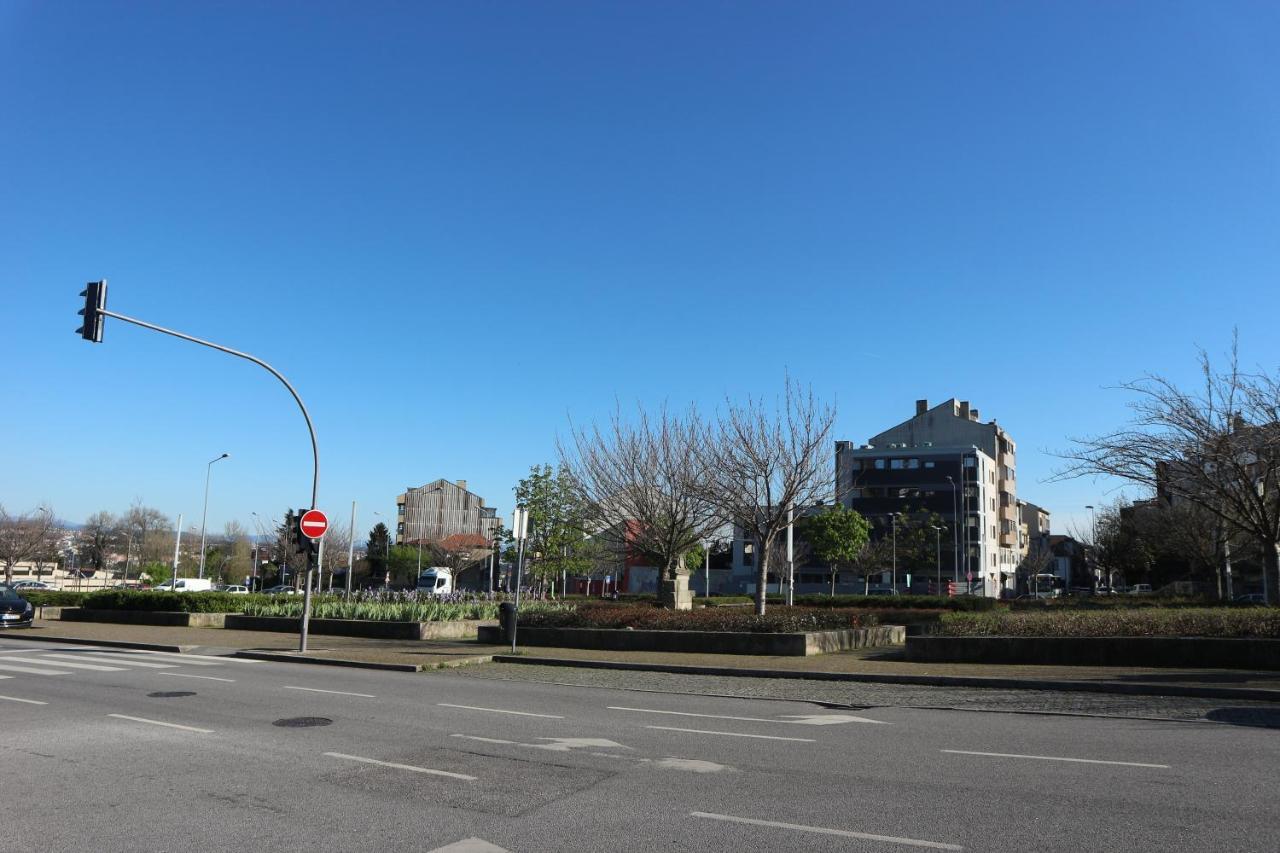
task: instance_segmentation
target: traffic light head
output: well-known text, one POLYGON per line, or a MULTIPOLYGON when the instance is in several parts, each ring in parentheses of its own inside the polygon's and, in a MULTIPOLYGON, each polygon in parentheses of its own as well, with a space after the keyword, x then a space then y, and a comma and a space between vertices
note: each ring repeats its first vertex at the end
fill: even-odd
POLYGON ((297 554, 315 554, 318 550, 318 542, 312 539, 302 532, 301 523, 302 515, 307 511, 304 509, 299 509, 294 517, 293 526, 293 533, 294 549, 297 554))
POLYGON ((84 318, 82 325, 77 331, 84 339, 94 342, 102 342, 104 317, 101 312, 105 307, 107 284, 106 280, 87 283, 86 288, 80 295, 85 298, 84 308, 78 312, 84 318))

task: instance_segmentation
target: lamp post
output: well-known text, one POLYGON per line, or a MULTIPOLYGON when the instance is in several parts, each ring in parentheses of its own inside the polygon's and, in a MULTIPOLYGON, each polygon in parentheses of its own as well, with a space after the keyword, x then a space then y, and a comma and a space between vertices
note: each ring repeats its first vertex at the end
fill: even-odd
POLYGON ((892 536, 892 594, 897 595, 896 572, 896 521, 899 513, 895 512, 891 514, 892 536))
POLYGON ((1090 512, 1091 520, 1090 537, 1094 558, 1094 564, 1091 574, 1093 575, 1095 591, 1098 584, 1098 573, 1097 560, 1098 550, 1096 538, 1096 518, 1093 505, 1086 505, 1086 509, 1090 512))
POLYGON ((941 575, 940 552, 940 538, 943 527, 936 525, 931 525, 936 533, 936 562, 937 584, 938 594, 941 594, 941 575))
POLYGON ((218 457, 212 460, 207 464, 206 485, 204 499, 204 508, 202 512, 201 537, 200 559, 199 562, 198 577, 202 579, 204 575, 207 509, 211 470, 212 465, 218 461, 229 457, 229 454, 224 452, 218 457))
POLYGON ((958 586, 959 578, 959 529, 960 521, 957 485, 953 477, 948 475, 946 478, 950 484, 953 492, 953 522, 952 526, 953 538, 953 582, 958 586))
POLYGON ((710 587, 709 576, 710 556, 712 544, 712 540, 704 540, 704 596, 710 598, 710 587))
POLYGON ((511 620, 511 631, 512 653, 516 651, 516 636, 518 621, 518 612, 520 601, 520 592, 522 576, 522 570, 527 533, 529 514, 526 508, 519 506, 514 510, 512 525, 512 536, 517 545, 516 582, 515 586, 514 613, 511 620))

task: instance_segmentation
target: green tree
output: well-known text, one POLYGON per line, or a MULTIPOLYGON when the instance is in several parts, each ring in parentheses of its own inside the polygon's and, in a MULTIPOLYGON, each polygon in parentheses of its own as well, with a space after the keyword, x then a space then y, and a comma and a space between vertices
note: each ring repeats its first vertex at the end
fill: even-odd
POLYGON ((402 586, 416 586, 419 557, 419 551, 417 545, 392 545, 390 549, 389 560, 391 583, 402 586))
POLYGON ((380 522, 371 529, 366 545, 366 562, 369 568, 370 575, 377 580, 382 580, 386 575, 388 568, 389 538, 389 531, 384 523, 380 522))
POLYGON ((808 544, 816 558, 831 568, 831 595, 834 595, 836 571, 842 566, 852 567, 870 536, 870 525, 861 514, 840 504, 836 504, 815 514, 804 516, 796 522, 797 532, 808 544))
POLYGON ((569 575, 589 574, 594 563, 587 541, 585 511, 579 496, 580 492, 571 476, 563 467, 558 472, 549 464, 531 466, 529 475, 521 480, 514 490, 517 504, 529 511, 528 539, 525 546, 525 572, 544 581, 569 575))
POLYGON ((172 570, 170 566, 161 562, 149 562, 142 566, 140 572, 140 576, 144 574, 149 579, 149 583, 153 586, 157 586, 167 582, 172 578, 172 570))

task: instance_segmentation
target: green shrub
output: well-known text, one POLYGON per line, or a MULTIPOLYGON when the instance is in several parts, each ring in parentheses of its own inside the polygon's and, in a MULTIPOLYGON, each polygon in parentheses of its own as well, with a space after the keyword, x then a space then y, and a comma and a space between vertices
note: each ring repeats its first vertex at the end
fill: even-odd
POLYGON ((83 600, 89 593, 83 592, 55 590, 19 590, 18 593, 31 604, 37 606, 65 606, 70 607, 79 606, 83 600))
POLYGON ((80 605, 87 609, 190 612, 199 613, 238 613, 255 600, 268 597, 259 595, 238 595, 216 592, 173 592, 134 590, 105 590, 86 595, 80 605))
MULTIPOLYGON (((915 595, 881 596, 804 594, 795 596, 793 603, 809 607, 864 608, 897 610, 919 609, 965 611, 992 611, 1000 605, 998 599, 981 596, 937 596, 915 595)), ((770 603, 782 603, 782 598, 771 595, 766 598, 770 603)))
POLYGON ((763 633, 787 633, 862 627, 878 624, 875 615, 867 612, 841 609, 793 607, 771 609, 763 617, 734 608, 711 608, 689 611, 679 611, 644 605, 582 606, 573 611, 527 613, 521 608, 520 626, 538 627, 711 631, 763 633))
POLYGON ((1200 597, 1148 595, 1139 596, 1119 594, 1094 596, 1069 596, 1047 599, 1026 599, 1010 602, 1009 606, 1016 611, 1071 610, 1121 610, 1167 608, 1246 607, 1250 605, 1200 597))
MULTIPOLYGON (((391 598, 348 600, 336 597, 319 597, 312 599, 312 618, 420 622, 498 619, 499 601, 484 599, 457 601, 425 597, 421 599, 408 595, 391 598)), ((264 596, 244 607, 245 614, 251 616, 299 618, 302 613, 303 602, 301 596, 280 597, 276 596, 264 596)), ((575 605, 550 601, 533 600, 521 603, 521 612, 564 611, 572 609, 575 605)))
POLYGON ((1139 637, 1144 636, 1163 636, 1280 638, 1280 608, 1149 608, 1142 610, 1123 608, 1094 609, 1062 609, 1034 612, 949 613, 940 616, 940 634, 951 636, 1139 637))

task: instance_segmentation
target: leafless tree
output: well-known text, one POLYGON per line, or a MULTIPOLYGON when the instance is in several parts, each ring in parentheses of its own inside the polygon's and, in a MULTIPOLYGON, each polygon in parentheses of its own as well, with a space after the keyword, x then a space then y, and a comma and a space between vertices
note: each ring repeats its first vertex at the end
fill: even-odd
POLYGON ((606 427, 573 428, 570 441, 559 445, 560 464, 577 490, 589 531, 595 538, 611 542, 623 553, 643 553, 655 561, 665 581, 687 574, 684 559, 687 552, 723 524, 723 516, 716 504, 709 499, 706 486, 714 474, 708 468, 715 456, 704 447, 709 433, 694 407, 677 417, 663 407, 653 416, 638 406, 634 420, 626 421, 618 410, 606 427))
MULTIPOLYGON (((1237 343, 1234 339, 1226 369, 1215 368, 1205 351, 1199 353, 1201 384, 1195 390, 1184 390, 1167 378, 1153 373, 1119 387, 1133 395, 1131 423, 1117 431, 1099 436, 1073 439, 1076 447, 1059 455, 1068 462, 1057 478, 1104 475, 1146 487, 1159 498, 1174 504, 1182 500, 1198 507, 1254 540, 1264 557, 1264 579, 1276 577, 1280 556, 1280 377, 1266 372, 1246 373, 1240 369, 1237 343)), ((1269 584, 1274 599, 1277 584, 1269 584)))
POLYGON ((890 539, 885 537, 876 537, 868 540, 858 552, 852 563, 853 567, 862 577, 864 581, 864 595, 869 593, 870 578, 873 573, 888 571, 892 557, 892 543, 890 539))
POLYGON ((1026 554, 1019 563, 1017 570, 1025 579, 1028 590, 1038 595, 1040 591, 1039 587, 1038 576, 1045 573, 1049 567, 1053 564, 1054 556, 1051 550, 1042 542, 1036 540, 1029 548, 1026 554))
POLYGON ((170 521, 160 510, 143 505, 141 499, 137 498, 124 517, 124 526, 133 533, 133 544, 139 557, 139 564, 151 562, 161 562, 167 560, 169 542, 166 534, 171 530, 170 521))
POLYGON ((770 404, 756 398, 741 404, 728 402, 710 437, 698 445, 706 457, 702 465, 710 479, 703 481, 705 498, 741 527, 748 537, 758 542, 757 580, 755 595, 755 613, 764 614, 766 606, 766 583, 776 540, 788 525, 793 511, 797 516, 805 507, 832 497, 830 462, 830 435, 835 416, 834 408, 819 403, 811 390, 787 378, 782 398, 770 404))
POLYGON ((109 555, 117 537, 119 521, 113 514, 107 511, 99 511, 89 516, 80 530, 78 537, 84 557, 82 561, 96 572, 109 569, 109 555))
POLYGON ((46 549, 55 530, 53 511, 45 506, 19 515, 11 515, 0 504, 0 559, 4 566, 4 583, 12 584, 12 573, 15 565, 34 557, 46 549))

